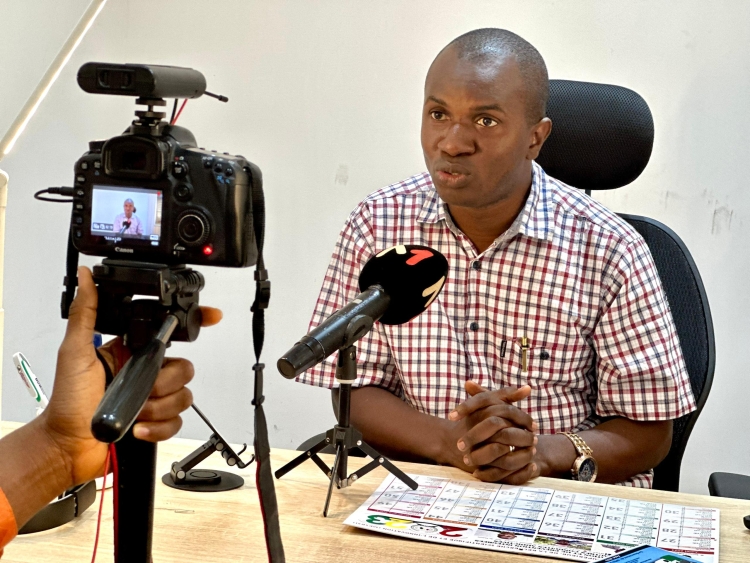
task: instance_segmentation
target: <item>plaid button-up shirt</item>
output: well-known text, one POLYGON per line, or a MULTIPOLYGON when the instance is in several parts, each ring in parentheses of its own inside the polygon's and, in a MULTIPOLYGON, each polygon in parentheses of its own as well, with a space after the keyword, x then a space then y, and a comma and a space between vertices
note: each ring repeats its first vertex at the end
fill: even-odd
MULTIPOLYGON (((624 417, 639 421, 673 420, 694 410, 695 404, 673 321, 651 254, 642 237, 625 221, 578 190, 551 178, 534 162, 532 187, 524 207, 512 226, 480 255, 471 241, 456 227, 426 172, 372 193, 352 212, 337 241, 309 327, 315 327, 359 293, 358 276, 365 263, 379 251, 400 244, 428 245, 446 256, 450 269, 441 295, 424 313, 402 326, 377 325, 358 344, 358 386, 375 385, 389 390, 420 412, 443 418, 467 397, 463 384, 470 378, 487 389, 531 385, 531 396, 517 404, 538 422, 542 434, 586 430, 607 417, 624 417), (527 337, 526 371, 522 370, 522 337, 527 337)), ((298 381, 330 388, 335 386, 335 355, 299 376, 298 381)), ((653 472, 635 476, 624 484, 651 487, 653 472)))

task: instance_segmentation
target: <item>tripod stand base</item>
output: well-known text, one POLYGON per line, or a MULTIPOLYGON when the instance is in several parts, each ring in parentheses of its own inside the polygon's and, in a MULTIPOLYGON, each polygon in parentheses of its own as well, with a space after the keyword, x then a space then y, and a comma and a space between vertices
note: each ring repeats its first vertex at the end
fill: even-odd
POLYGON ((187 491, 208 492, 216 492, 232 490, 244 486, 244 479, 236 474, 218 470, 208 469, 193 469, 188 471, 185 480, 180 482, 175 482, 170 473, 165 474, 162 478, 162 482, 166 485, 173 488, 187 491))
POLYGON ((350 322, 347 328, 346 344, 339 349, 336 377, 339 387, 337 425, 327 431, 320 441, 275 472, 277 480, 309 459, 313 461, 330 480, 322 516, 327 517, 333 487, 346 488, 377 467, 383 467, 414 491, 418 488, 418 484, 394 465, 391 461, 365 442, 361 432, 350 425, 351 391, 352 383, 357 380, 356 369, 356 348, 352 343, 372 327, 373 318, 369 320, 369 328, 367 326, 367 316, 359 316, 360 322, 350 322), (348 476, 347 471, 349 454, 352 449, 358 449, 373 460, 348 476), (330 469, 318 454, 328 446, 333 447, 335 452, 334 464, 330 469))
POLYGON ((327 517, 332 491, 334 484, 340 489, 350 486, 360 478, 374 469, 382 466, 414 491, 418 488, 418 484, 394 465, 389 459, 383 456, 363 440, 360 432, 351 426, 342 427, 338 425, 328 431, 320 441, 275 472, 277 480, 307 460, 312 460, 330 480, 323 512, 323 516, 327 517), (368 456, 372 458, 371 462, 347 476, 347 464, 349 451, 355 448, 359 449, 368 456), (333 467, 329 468, 317 454, 331 444, 335 450, 335 458, 333 467))

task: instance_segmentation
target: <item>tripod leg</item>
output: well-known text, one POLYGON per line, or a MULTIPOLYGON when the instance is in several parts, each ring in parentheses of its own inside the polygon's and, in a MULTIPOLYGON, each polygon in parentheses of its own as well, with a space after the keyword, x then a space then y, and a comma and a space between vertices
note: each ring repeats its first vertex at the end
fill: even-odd
POLYGON ((301 464, 308 459, 312 458, 327 476, 329 472, 328 468, 317 455, 318 452, 325 448, 330 442, 328 436, 327 436, 314 446, 291 461, 279 469, 274 473, 275 477, 279 479, 286 474, 301 464))
POLYGON ((381 465, 405 484, 414 491, 418 488, 418 484, 393 464, 389 459, 382 455, 369 445, 363 441, 358 447, 375 460, 352 474, 349 479, 351 481, 360 478, 367 473, 381 465))
POLYGON ((154 502, 156 456, 157 448, 156 444, 135 439, 131 429, 115 446, 117 452, 119 480, 117 485, 119 490, 118 523, 115 538, 115 563, 152 563, 151 555, 154 502))
POLYGON ((331 470, 320 457, 313 453, 310 457, 313 461, 323 472, 326 476, 330 476, 331 470))
POLYGON ((327 493, 323 514, 324 517, 327 517, 330 500, 331 498, 333 485, 335 480, 337 480, 339 463, 340 463, 340 455, 342 451, 342 445, 338 444, 336 448, 336 454, 333 467, 332 467, 330 475, 330 480, 327 493))

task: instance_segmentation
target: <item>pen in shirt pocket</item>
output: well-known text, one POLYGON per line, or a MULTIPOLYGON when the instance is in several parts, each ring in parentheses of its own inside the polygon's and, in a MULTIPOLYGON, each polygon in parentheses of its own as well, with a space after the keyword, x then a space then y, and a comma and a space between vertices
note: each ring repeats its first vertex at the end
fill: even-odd
MULTIPOLYGON (((529 340, 527 336, 524 336, 520 338, 519 337, 518 341, 521 347, 521 369, 522 373, 528 373, 528 354, 530 345, 529 344, 529 340)), ((504 339, 501 341, 500 352, 500 357, 504 358, 506 354, 507 346, 508 341, 504 339)))
POLYGON ((524 335, 520 338, 521 352, 521 369, 522 373, 528 373, 528 360, 529 342, 528 337, 524 335))

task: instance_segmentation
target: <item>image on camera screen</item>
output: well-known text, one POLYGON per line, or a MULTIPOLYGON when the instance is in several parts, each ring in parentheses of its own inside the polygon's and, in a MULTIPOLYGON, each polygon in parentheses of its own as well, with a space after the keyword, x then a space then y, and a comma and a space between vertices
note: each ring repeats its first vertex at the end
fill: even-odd
POLYGON ((114 242, 123 238, 149 240, 153 246, 158 246, 161 230, 163 196, 161 191, 138 188, 94 185, 93 190, 91 220, 91 234, 101 236, 114 242))

